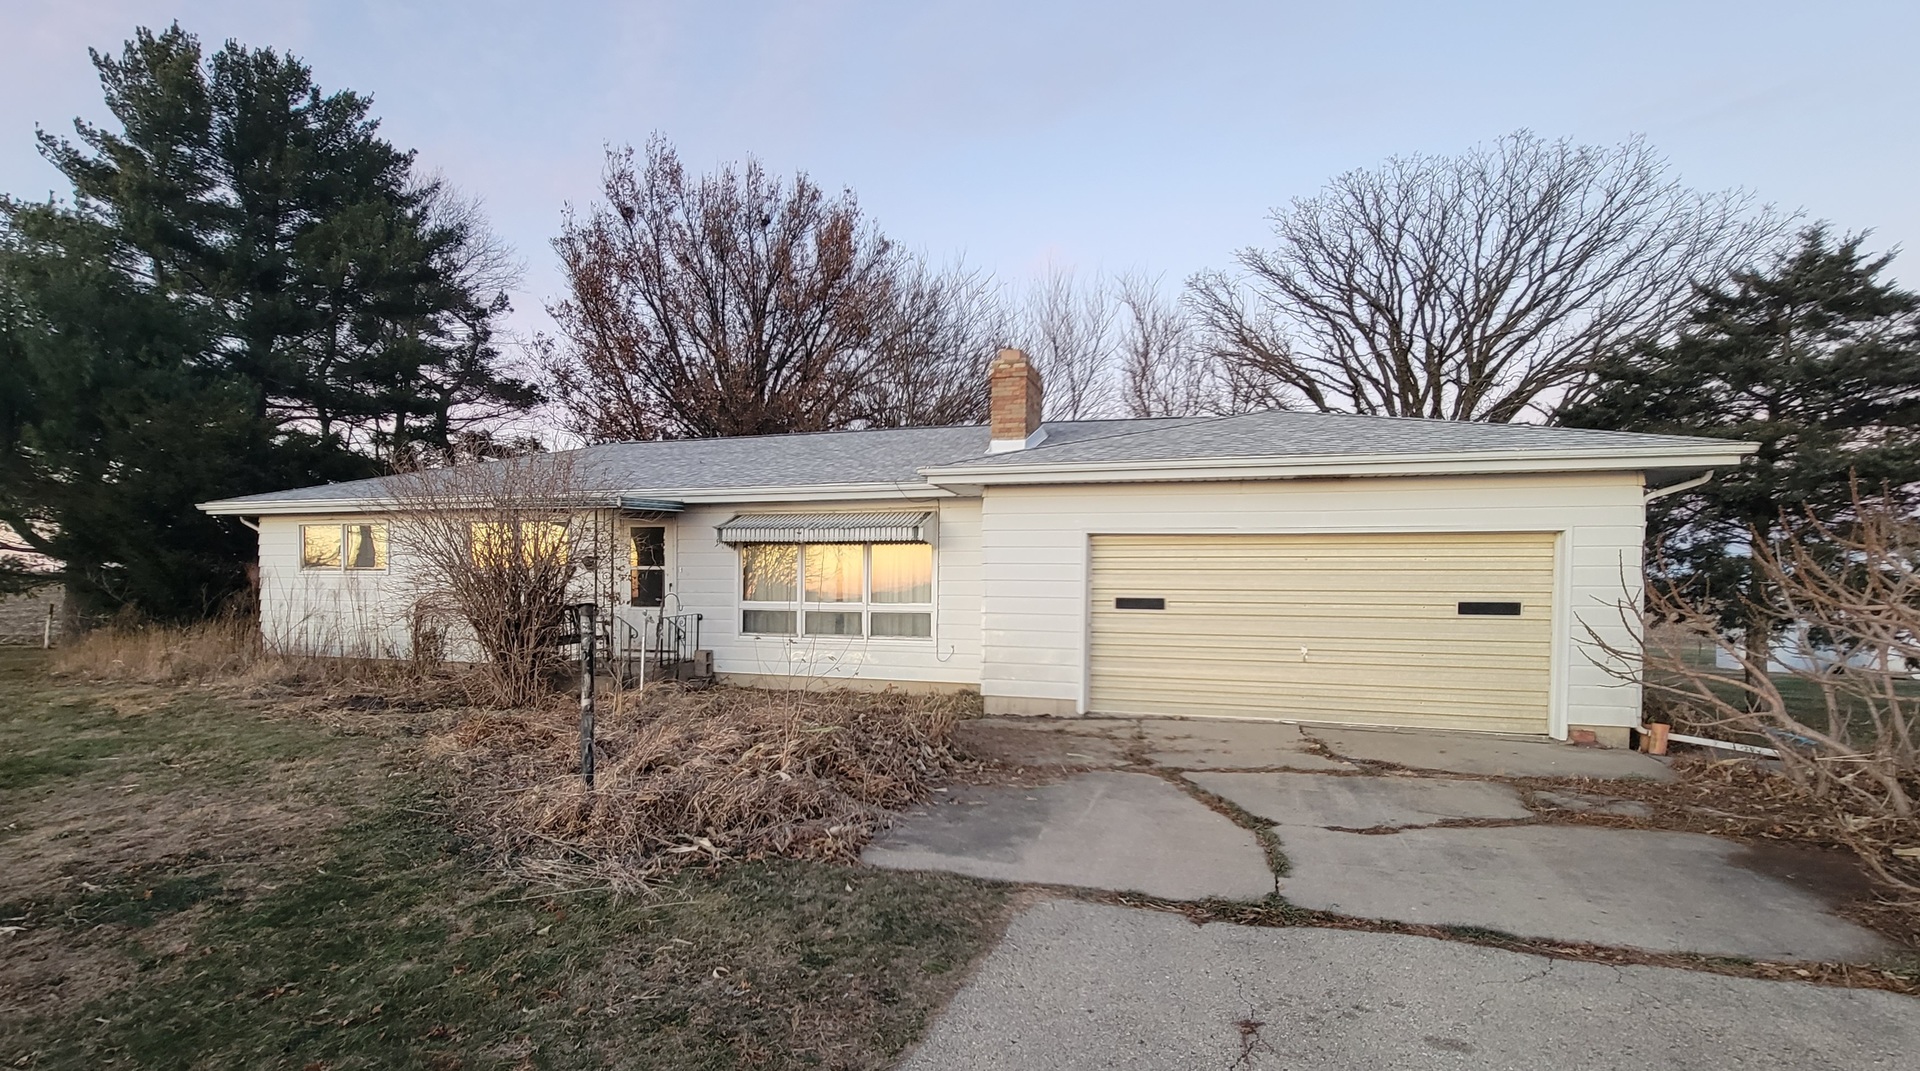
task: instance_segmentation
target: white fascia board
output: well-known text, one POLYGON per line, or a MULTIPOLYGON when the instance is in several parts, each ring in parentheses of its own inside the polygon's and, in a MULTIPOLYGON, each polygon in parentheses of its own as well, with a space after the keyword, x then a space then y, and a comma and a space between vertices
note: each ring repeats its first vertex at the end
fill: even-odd
POLYGON ((648 496, 676 500, 691 504, 726 504, 751 502, 872 501, 914 502, 959 497, 952 491, 929 483, 907 484, 892 483, 876 484, 859 484, 765 487, 739 487, 654 491, 645 492, 648 496))
POLYGON ((1012 465, 965 465, 930 467, 919 471, 931 484, 953 487, 1063 483, 1273 479, 1340 476, 1450 475, 1551 472, 1632 471, 1733 466, 1757 449, 1757 444, 1733 441, 1690 447, 1661 446, 1630 450, 1489 451, 1485 452, 1182 459, 1173 460, 1012 465))
POLYGON ((355 498, 340 499, 279 500, 266 502, 249 502, 243 499, 219 500, 196 504, 196 508, 209 515, 246 517, 278 515, 382 512, 391 510, 393 504, 386 500, 355 498))
MULTIPOLYGON (((613 497, 630 496, 664 499, 691 504, 860 501, 865 502, 913 502, 961 497, 955 491, 929 484, 868 484, 686 489, 635 488, 609 492, 608 508, 614 508, 613 497)), ((198 504, 196 508, 211 515, 248 516, 393 512, 397 502, 389 498, 350 498, 259 501, 240 499, 219 500, 198 504)))

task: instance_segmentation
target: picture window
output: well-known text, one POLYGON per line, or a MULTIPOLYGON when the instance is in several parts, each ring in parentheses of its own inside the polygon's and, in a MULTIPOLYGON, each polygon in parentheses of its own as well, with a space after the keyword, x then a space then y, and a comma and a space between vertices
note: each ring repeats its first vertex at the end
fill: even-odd
POLYGON ((933 547, 925 543, 822 543, 814 544, 749 544, 741 547, 741 632, 762 636, 863 637, 884 640, 930 640, 933 635, 933 547))

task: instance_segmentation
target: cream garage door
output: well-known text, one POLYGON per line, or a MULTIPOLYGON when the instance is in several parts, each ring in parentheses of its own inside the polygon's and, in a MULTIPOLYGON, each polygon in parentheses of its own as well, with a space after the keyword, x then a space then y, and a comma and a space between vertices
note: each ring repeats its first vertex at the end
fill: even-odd
POLYGON ((1548 725, 1555 536, 1549 533, 1504 534, 1266 535, 1113 535, 1092 537, 1090 709, 1097 713, 1136 715, 1231 715, 1350 724, 1545 733, 1548 725))

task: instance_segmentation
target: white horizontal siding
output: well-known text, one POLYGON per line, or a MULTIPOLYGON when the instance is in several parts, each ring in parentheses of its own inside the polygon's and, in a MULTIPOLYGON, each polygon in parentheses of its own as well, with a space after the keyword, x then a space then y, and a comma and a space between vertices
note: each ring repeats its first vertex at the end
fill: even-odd
POLYGON ((316 516, 268 516, 260 518, 261 625, 264 640, 273 649, 295 654, 383 658, 406 657, 409 652, 411 594, 406 556, 395 557, 389 536, 389 569, 380 571, 309 570, 301 569, 300 527, 305 524, 338 524, 346 520, 366 521, 368 517, 316 516))
POLYGON ((1201 533, 1562 532, 1556 579, 1551 723, 1557 733, 1567 725, 1632 725, 1638 720, 1638 689, 1618 683, 1593 662, 1602 656, 1587 640, 1587 628, 1622 647, 1632 642, 1618 607, 1638 599, 1643 517, 1641 477, 1636 473, 1133 484, 989 488, 983 500, 984 641, 980 689, 1009 709, 1087 710, 1088 552, 1091 535, 1201 533))
MULTIPOLYGON (((295 654, 364 658, 410 658, 416 605, 442 588, 409 550, 398 520, 374 514, 326 514, 260 517, 261 625, 263 637, 271 648, 295 654), (304 524, 384 523, 389 526, 387 570, 301 569, 300 527, 304 524)), ((443 633, 443 656, 456 661, 479 661, 483 656, 467 626, 443 613, 435 616, 431 625, 443 633)), ((593 581, 584 575, 578 582, 577 598, 585 599, 593 581)), ((445 603, 443 594, 433 601, 445 603)))

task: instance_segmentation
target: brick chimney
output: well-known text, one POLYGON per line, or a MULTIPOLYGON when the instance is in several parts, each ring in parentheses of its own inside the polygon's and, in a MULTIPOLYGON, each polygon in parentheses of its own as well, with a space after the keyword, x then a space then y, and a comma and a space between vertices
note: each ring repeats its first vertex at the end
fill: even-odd
POLYGON ((1040 375, 1023 350, 1000 349, 989 369, 990 414, 990 452, 996 453, 1027 448, 1038 444, 1044 434, 1041 428, 1043 405, 1043 389, 1040 375))

